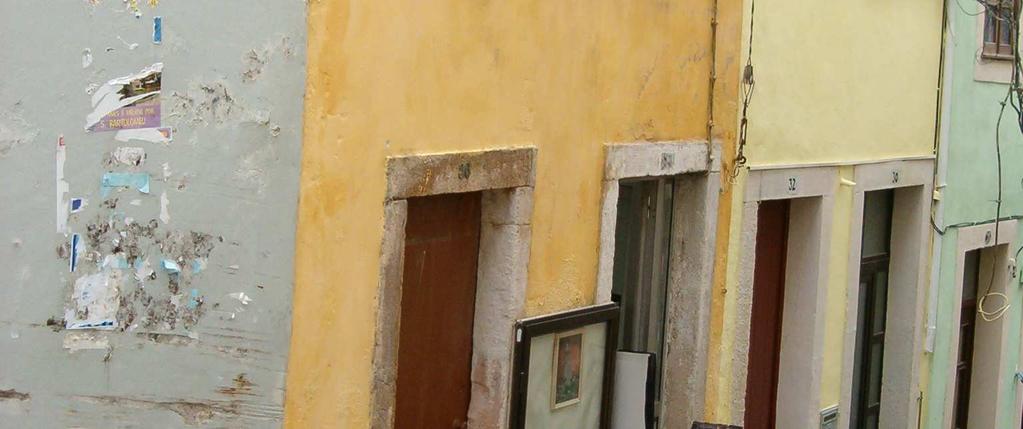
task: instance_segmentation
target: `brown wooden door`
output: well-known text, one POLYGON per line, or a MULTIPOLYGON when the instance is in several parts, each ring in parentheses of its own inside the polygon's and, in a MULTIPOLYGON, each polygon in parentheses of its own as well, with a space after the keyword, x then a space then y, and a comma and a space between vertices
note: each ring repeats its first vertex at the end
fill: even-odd
POLYGON ((744 425, 744 429, 774 429, 777 398, 778 372, 784 291, 789 209, 789 200, 761 202, 759 208, 754 274, 754 288, 752 304, 744 425))
POLYGON ((480 226, 480 193, 469 193, 410 199, 408 203, 401 305, 395 423, 396 429, 444 429, 465 427, 470 396, 470 374, 480 226))

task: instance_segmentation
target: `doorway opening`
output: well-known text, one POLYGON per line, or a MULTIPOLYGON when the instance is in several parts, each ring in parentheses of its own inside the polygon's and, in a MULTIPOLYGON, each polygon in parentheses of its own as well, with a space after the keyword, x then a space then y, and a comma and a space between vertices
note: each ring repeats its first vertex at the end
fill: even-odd
MULTIPOLYGON (((990 312, 999 305, 999 295, 1005 293, 1005 286, 1009 282, 1007 265, 1009 246, 1001 245, 982 248, 965 252, 962 268, 961 295, 959 310, 957 353, 953 355, 954 363, 954 390, 952 406, 952 427, 958 429, 999 426, 1006 410, 999 405, 1003 383, 1017 381, 1004 368, 1006 354, 1003 350, 1012 329, 1008 329, 1006 318, 990 312), (983 306, 988 313, 982 313, 981 303, 986 295, 988 300, 983 306)), ((1008 420, 1013 421, 1015 416, 1008 420)))
POLYGON ((955 370, 956 378, 953 403, 954 402, 953 427, 957 429, 967 429, 969 418, 970 399, 974 349, 977 319, 977 303, 978 285, 980 281, 980 250, 974 250, 966 253, 965 258, 960 309, 959 336, 959 351, 955 359, 955 370))
POLYGON ((758 210, 752 306, 750 321, 750 332, 744 426, 750 429, 769 429, 775 426, 776 416, 784 298, 785 272, 790 210, 789 200, 772 200, 761 202, 758 210))
POLYGON ((879 427, 885 344, 888 307, 889 273, 891 257, 892 218, 895 194, 892 189, 866 192, 864 196, 863 227, 861 247, 859 298, 857 320, 857 334, 853 375, 851 428, 875 429, 879 427))
POLYGON ((649 356, 648 363, 652 368, 651 395, 652 406, 649 427, 658 427, 662 392, 661 385, 663 374, 665 318, 669 273, 669 262, 674 191, 674 178, 668 177, 647 180, 621 181, 619 186, 612 285, 612 300, 621 304, 619 335, 618 342, 620 351, 645 354, 649 356))
POLYGON ((825 282, 829 225, 826 221, 830 212, 830 203, 827 198, 813 197, 766 199, 750 202, 752 211, 744 221, 750 249, 747 281, 740 285, 740 293, 748 295, 748 337, 738 363, 743 368, 741 414, 735 418, 747 429, 758 429, 818 427, 821 419, 816 406, 820 401, 820 361, 823 351, 823 317, 826 300, 825 282))

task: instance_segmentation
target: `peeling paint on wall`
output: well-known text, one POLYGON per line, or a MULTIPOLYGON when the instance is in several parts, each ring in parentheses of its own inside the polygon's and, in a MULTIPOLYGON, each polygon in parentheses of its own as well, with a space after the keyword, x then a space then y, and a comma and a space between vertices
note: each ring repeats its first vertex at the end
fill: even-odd
POLYGON ((267 42, 261 48, 248 50, 243 57, 244 70, 241 74, 243 82, 250 82, 259 78, 262 74, 264 69, 272 60, 274 56, 279 55, 286 59, 291 58, 294 54, 294 47, 290 38, 282 35, 279 39, 267 42))
POLYGON ((154 143, 167 143, 173 141, 171 127, 159 127, 157 128, 123 129, 118 131, 115 136, 115 140, 125 142, 132 140, 137 140, 146 141, 154 143))
POLYGON ((34 125, 29 123, 17 112, 21 105, 20 101, 14 104, 15 110, 7 110, 0 107, 0 157, 4 157, 15 148, 23 144, 33 142, 39 133, 38 130, 34 125))
POLYGON ((216 81, 211 83, 192 83, 186 92, 171 92, 171 112, 168 116, 175 119, 178 125, 187 124, 194 126, 205 126, 210 124, 221 125, 239 120, 245 112, 244 108, 237 103, 226 83, 222 81, 216 81))
POLYGON ((141 167, 144 163, 146 158, 146 154, 144 149, 140 147, 118 147, 110 154, 113 160, 123 165, 133 167, 141 167))
POLYGON ((72 353, 84 350, 109 350, 111 346, 108 335, 104 333, 82 332, 70 332, 65 334, 63 341, 63 348, 72 353))
POLYGON ((160 213, 159 218, 164 224, 168 224, 170 222, 169 205, 169 200, 166 191, 161 193, 160 202, 160 213))
POLYGON ((88 68, 92 64, 93 60, 91 49, 87 48, 82 51, 82 68, 88 68))
POLYGON ((64 167, 66 160, 66 148, 63 134, 58 137, 55 157, 56 161, 56 208, 57 212, 56 227, 57 232, 63 234, 67 234, 68 205, 67 196, 69 189, 69 185, 64 176, 64 167))

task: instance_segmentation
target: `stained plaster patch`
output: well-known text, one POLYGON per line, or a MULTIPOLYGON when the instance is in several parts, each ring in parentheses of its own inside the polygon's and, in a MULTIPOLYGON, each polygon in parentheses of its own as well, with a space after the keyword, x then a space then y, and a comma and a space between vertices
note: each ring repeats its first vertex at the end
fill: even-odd
POLYGON ((262 74, 265 68, 278 53, 287 60, 294 56, 294 49, 290 37, 286 36, 282 36, 279 40, 266 42, 262 48, 252 49, 246 52, 243 57, 244 70, 241 74, 243 82, 249 82, 257 80, 262 74))
POLYGON ((0 109, 0 157, 4 157, 14 149, 24 144, 33 142, 39 134, 39 130, 34 126, 26 121, 18 112, 20 103, 15 104, 15 110, 0 109))

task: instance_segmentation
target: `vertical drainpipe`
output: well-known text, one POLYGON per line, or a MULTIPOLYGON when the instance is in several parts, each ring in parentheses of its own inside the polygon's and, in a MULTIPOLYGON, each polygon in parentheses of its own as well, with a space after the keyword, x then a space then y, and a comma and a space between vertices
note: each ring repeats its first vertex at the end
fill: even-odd
MULTIPOLYGON (((708 171, 712 171, 712 162, 722 162, 714 158, 714 143, 713 139, 714 129, 714 105, 716 82, 716 44, 718 24, 718 0, 712 0, 712 5, 710 21, 710 65, 708 79, 707 124, 706 128, 707 134, 707 158, 708 171)), ((706 381, 700 394, 703 398, 696 406, 690 407, 691 414, 685 418, 690 422, 697 420, 716 420, 717 408, 708 413, 708 402, 712 402, 716 406, 719 401, 720 395, 713 397, 707 397, 708 383, 718 383, 707 379, 712 364, 719 369, 719 362, 712 363, 708 360, 703 376, 706 381)), ((708 323, 713 324, 713 318, 711 314, 708 318, 708 323)), ((720 391, 720 386, 715 386, 714 392, 720 391)), ((722 154, 722 159, 726 156, 731 157, 731 154, 722 154)), ((715 282, 712 273, 712 290, 715 282)), ((714 247, 717 247, 716 236, 714 233, 715 239, 714 247)), ((713 312, 713 298, 710 305, 713 312)), ((723 187, 720 192, 726 192, 723 187)), ((708 333, 714 330, 709 328, 708 333)), ((726 168, 722 165, 723 172, 726 168)), ((714 213, 715 217, 720 213, 714 213)), ((668 405, 663 403, 662 407, 668 405)), ((723 178, 726 173, 722 173, 723 178)))
MULTIPOLYGON (((710 25, 710 72, 707 81, 707 157, 710 162, 720 162, 725 158, 731 159, 731 154, 721 154, 722 160, 714 160, 714 91, 717 85, 717 0, 713 0, 711 4, 710 25)), ((694 406, 693 416, 688 417, 687 420, 716 420, 718 415, 717 407, 720 396, 719 394, 715 397, 705 397, 701 404, 702 410, 694 406), (708 400, 715 404, 713 413, 708 416, 707 405, 708 400)), ((707 394, 707 383, 718 383, 717 379, 713 381, 705 381, 703 396, 707 394)), ((702 377, 706 380, 710 363, 709 361, 702 377)), ((716 385, 714 392, 720 392, 722 386, 716 385)), ((711 277, 711 290, 715 282, 712 272, 711 277)), ((707 323, 713 323, 713 316, 708 316, 707 323)), ((714 363, 715 368, 720 369, 720 361, 714 363)), ((723 164, 720 171, 726 171, 723 164)), ((717 231, 714 231, 714 237, 717 238, 717 231)), ((731 173, 722 173, 722 177, 731 173)), ((717 247, 716 239, 713 247, 717 247)), ((723 336, 723 331, 718 335, 723 336)), ((712 215, 717 216, 718 212, 712 215)), ((721 191, 726 190, 722 187, 721 191)))
MULTIPOLYGON (((936 123, 935 148, 936 162, 933 186, 934 196, 939 197, 946 185, 946 181, 949 139, 951 96, 945 89, 950 89, 954 70, 952 66, 954 43, 949 43, 955 34, 949 14, 949 2, 954 0, 946 0, 943 4, 942 40, 941 61, 939 75, 937 125, 936 123)), ((934 353, 935 341, 942 240, 944 236, 934 231, 931 252, 931 269, 928 296, 928 305, 926 339, 925 348, 928 353, 934 353)), ((935 197, 933 206, 933 218, 935 225, 943 225, 943 200, 935 197)))
MULTIPOLYGON (((714 110, 714 104, 716 81, 716 43, 718 20, 718 0, 713 0, 711 14, 710 61, 708 100, 707 141, 710 149, 713 148, 714 110)), ((708 150, 708 156, 710 156, 712 150, 708 150)))

